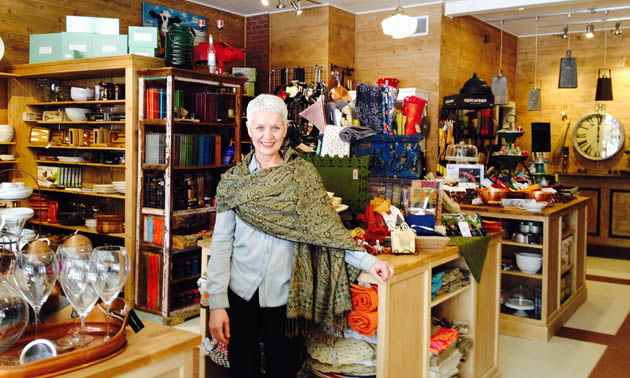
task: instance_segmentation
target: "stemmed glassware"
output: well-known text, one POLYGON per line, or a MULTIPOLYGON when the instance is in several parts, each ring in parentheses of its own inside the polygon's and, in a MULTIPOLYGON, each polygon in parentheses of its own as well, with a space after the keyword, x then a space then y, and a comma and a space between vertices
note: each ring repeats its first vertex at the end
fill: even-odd
POLYGON ((88 314, 94 307, 99 297, 95 289, 94 282, 96 278, 96 274, 90 270, 90 263, 91 251, 82 248, 70 247, 60 247, 58 251, 61 262, 61 270, 59 276, 59 280, 64 291, 66 297, 72 306, 79 315, 81 322, 81 331, 80 335, 67 336, 57 341, 57 343, 66 346, 83 345, 93 340, 92 336, 86 334, 85 329, 85 321, 88 314))
MULTIPOLYGON (((131 270, 131 266, 129 256, 127 250, 121 246, 103 246, 94 248, 90 261, 90 270, 95 273, 95 279, 93 282, 96 291, 106 306, 108 318, 109 316, 110 306, 123 287, 131 270)), ((109 341, 109 323, 107 321, 105 341, 109 341)))
MULTIPOLYGON (((55 284, 59 271, 59 265, 55 254, 45 242, 40 241, 36 241, 37 248, 29 248, 25 251, 18 252, 15 264, 14 279, 17 289, 32 307, 35 315, 35 323, 36 335, 38 328, 38 315, 42 305, 45 303, 55 284)), ((30 247, 36 246, 31 244, 30 247)))

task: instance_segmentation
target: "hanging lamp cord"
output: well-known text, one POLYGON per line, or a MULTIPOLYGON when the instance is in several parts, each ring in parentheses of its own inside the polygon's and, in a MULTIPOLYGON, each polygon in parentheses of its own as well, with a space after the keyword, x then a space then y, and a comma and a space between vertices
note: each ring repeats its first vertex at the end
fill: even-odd
POLYGON ((605 22, 604 24, 604 33, 605 37, 604 52, 604 68, 607 68, 606 62, 607 42, 607 37, 606 26, 607 26, 605 22))
POLYGON ((500 47, 500 64, 499 66, 500 76, 502 76, 502 58, 503 40, 503 36, 504 20, 501 20, 501 28, 500 47))
POLYGON ((536 29, 535 48, 535 55, 534 74, 534 88, 536 88, 537 68, 538 50, 538 26, 539 16, 537 16, 536 19, 536 29))

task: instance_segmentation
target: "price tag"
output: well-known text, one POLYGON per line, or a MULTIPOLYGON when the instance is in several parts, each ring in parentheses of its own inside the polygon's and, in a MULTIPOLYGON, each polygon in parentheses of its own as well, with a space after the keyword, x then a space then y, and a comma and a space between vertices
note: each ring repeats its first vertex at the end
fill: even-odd
POLYGON ((458 222, 458 224, 460 231, 461 235, 465 237, 471 237, 472 235, 470 230, 469 225, 467 222, 461 221, 462 222, 458 222))

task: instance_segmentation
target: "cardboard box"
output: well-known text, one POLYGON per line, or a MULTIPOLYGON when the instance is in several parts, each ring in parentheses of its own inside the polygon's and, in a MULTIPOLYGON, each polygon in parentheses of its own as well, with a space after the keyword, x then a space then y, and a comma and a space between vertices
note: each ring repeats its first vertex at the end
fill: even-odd
POLYGON ((151 57, 157 57, 158 53, 157 48, 151 47, 135 47, 129 46, 129 50, 128 52, 129 54, 133 54, 151 57))
POLYGON ((50 33, 46 34, 30 34, 29 53, 29 63, 37 63, 53 61, 57 61, 62 59, 62 46, 61 33, 50 33))
POLYGON ((84 17, 80 16, 72 16, 66 15, 66 32, 86 32, 115 35, 119 34, 119 19, 115 18, 84 17))
POLYGON ((66 60, 78 58, 88 58, 92 56, 94 33, 86 32, 61 32, 62 50, 62 60, 66 60))
POLYGON ((158 28, 156 27, 149 27, 129 26, 128 31, 129 38, 128 41, 128 46, 136 48, 157 48, 159 39, 158 28))
POLYGON ((127 54, 127 44, 128 42, 127 35, 115 35, 99 34, 95 34, 93 37, 92 57, 106 56, 119 55, 127 54))
POLYGON ((243 95, 250 96, 255 96, 255 82, 249 81, 247 81, 244 85, 243 91, 243 95))
POLYGON ((256 80, 256 68, 248 67, 233 67, 232 70, 232 74, 237 76, 239 75, 243 75, 247 77, 248 77, 248 81, 253 82, 257 81, 256 80))

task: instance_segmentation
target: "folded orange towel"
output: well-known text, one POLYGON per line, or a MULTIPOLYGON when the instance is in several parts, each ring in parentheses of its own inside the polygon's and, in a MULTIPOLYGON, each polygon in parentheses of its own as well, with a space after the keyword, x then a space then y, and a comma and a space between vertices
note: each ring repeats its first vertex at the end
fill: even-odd
POLYGON ((376 311, 378 304, 378 290, 376 285, 372 285, 368 288, 355 284, 351 284, 350 290, 352 295, 353 308, 355 311, 366 312, 376 311))
POLYGON ((378 321, 378 311, 367 312, 357 311, 351 311, 348 316, 348 323, 351 328, 358 333, 369 337, 373 337, 377 329, 378 321))

